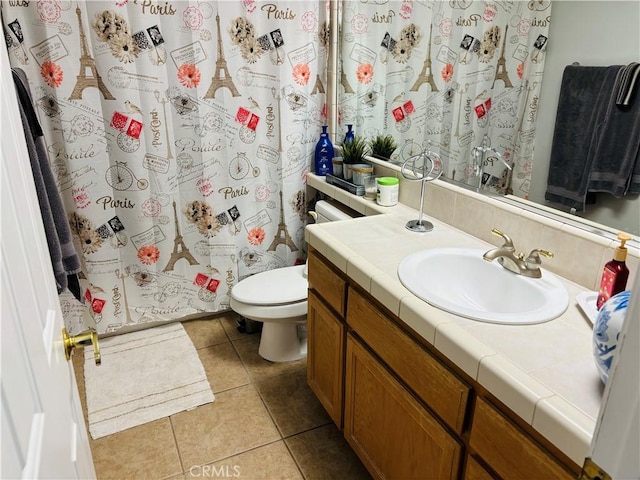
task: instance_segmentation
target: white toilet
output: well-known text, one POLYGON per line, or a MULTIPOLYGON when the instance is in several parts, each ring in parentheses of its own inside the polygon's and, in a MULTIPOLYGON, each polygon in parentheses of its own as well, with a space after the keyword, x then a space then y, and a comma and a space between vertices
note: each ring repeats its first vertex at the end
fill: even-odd
MULTIPOLYGON (((248 319, 263 322, 259 351, 260 357, 273 362, 284 362, 297 360, 305 357, 307 353, 306 328, 308 282, 306 276, 306 264, 270 270, 247 277, 232 288, 230 306, 233 311, 248 319)), ((325 201, 316 202, 317 223, 353 218, 352 215, 325 201)))

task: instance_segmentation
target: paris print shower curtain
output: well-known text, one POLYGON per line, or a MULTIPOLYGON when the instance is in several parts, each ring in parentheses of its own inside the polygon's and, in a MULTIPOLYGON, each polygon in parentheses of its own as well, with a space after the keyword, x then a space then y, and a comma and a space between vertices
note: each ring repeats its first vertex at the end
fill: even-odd
POLYGON ((402 161, 430 146, 442 158, 444 176, 478 186, 480 179, 472 161, 472 148, 481 144, 485 133, 490 137, 493 146, 514 168, 509 172, 494 154, 485 162, 481 188, 527 198, 531 176, 536 115, 551 17, 551 1, 440 0, 436 1, 404 0, 344 0, 342 9, 340 58, 343 71, 339 87, 341 125, 354 124, 356 133, 369 138, 378 134, 392 134, 399 146, 392 159, 402 161))
POLYGON ((144 323, 174 320, 185 316, 228 309, 230 288, 246 275, 303 261, 303 231, 306 219, 305 181, 315 143, 324 122, 328 32, 328 4, 323 1, 239 1, 123 0, 98 1, 46 0, 2 0, 2 22, 11 65, 26 73, 77 249, 82 257, 82 286, 89 317, 71 321, 73 331, 94 328, 101 334, 144 323))

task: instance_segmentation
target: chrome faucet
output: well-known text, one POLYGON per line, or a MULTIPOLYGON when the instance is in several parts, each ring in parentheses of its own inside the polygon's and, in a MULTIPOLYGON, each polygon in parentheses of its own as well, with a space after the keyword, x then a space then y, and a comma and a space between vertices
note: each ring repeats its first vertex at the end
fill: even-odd
POLYGON ((541 278, 542 274, 540 268, 542 262, 540 256, 548 258, 553 258, 554 254, 550 251, 539 249, 533 249, 526 258, 523 253, 516 254, 512 239, 508 235, 503 233, 495 228, 493 228, 492 233, 503 238, 504 242, 502 246, 490 250, 484 253, 483 260, 490 262, 497 259, 498 263, 506 269, 517 274, 533 278, 541 278))
POLYGON ((493 154, 499 161, 503 163, 508 170, 512 171, 511 165, 505 160, 502 157, 496 149, 491 147, 491 141, 488 135, 484 134, 481 145, 473 147, 472 152, 473 167, 474 175, 479 177, 478 190, 482 188, 484 168, 487 157, 487 153, 493 154))

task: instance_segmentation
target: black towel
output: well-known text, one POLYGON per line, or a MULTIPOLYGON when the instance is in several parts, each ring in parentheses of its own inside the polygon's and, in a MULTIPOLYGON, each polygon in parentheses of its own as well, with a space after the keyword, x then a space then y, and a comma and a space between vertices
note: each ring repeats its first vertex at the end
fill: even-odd
POLYGON ((30 161, 37 194, 58 292, 58 294, 68 288, 79 301, 83 301, 77 276, 81 268, 80 260, 74 248, 71 232, 61 198, 56 186, 55 179, 50 167, 49 160, 42 130, 37 118, 33 105, 25 71, 15 68, 12 71, 30 161))
POLYGON ((623 67, 616 86, 616 105, 623 106, 628 106, 632 103, 639 85, 640 83, 640 63, 633 62, 625 67, 623 67))
MULTIPOLYGON (((634 100, 637 96, 640 89, 640 63, 634 62, 625 67, 623 76, 620 78, 616 100, 617 105, 625 107, 629 107, 633 105, 634 100)), ((640 194, 640 159, 637 159, 635 165, 630 181, 629 186, 628 193, 640 194)))
POLYGON ((596 122, 595 101, 604 94, 603 85, 607 77, 608 67, 585 67, 572 65, 565 68, 562 80, 551 152, 547 189, 544 198, 551 202, 581 211, 584 210, 587 195, 588 175, 591 166, 588 164, 589 150, 596 122))
POLYGON ((596 103, 596 114, 597 118, 587 161, 590 166, 588 187, 587 192, 605 192, 619 198, 626 194, 629 190, 632 179, 632 175, 637 164, 640 151, 640 102, 634 102, 629 105, 617 105, 618 86, 627 69, 610 67, 602 87, 607 90, 611 87, 609 94, 601 96, 596 103))

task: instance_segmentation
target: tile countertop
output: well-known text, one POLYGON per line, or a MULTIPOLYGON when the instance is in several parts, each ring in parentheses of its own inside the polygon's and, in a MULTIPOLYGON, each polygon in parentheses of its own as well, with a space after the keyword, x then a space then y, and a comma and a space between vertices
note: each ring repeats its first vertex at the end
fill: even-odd
POLYGON ((421 300, 404 287, 398 279, 397 269, 403 257, 425 248, 456 247, 488 249, 496 247, 428 216, 423 218, 434 224, 434 230, 426 233, 415 233, 404 228, 407 221, 417 219, 417 211, 400 204, 392 208, 379 207, 375 203, 343 192, 348 196, 339 200, 367 216, 341 222, 308 225, 305 231, 306 241, 420 335, 555 445, 578 465, 583 465, 595 428, 604 388, 592 357, 592 328, 575 301, 576 295, 585 291, 584 287, 560 277, 569 294, 569 308, 559 317, 543 324, 514 326, 493 324, 471 320, 443 311, 421 300))

